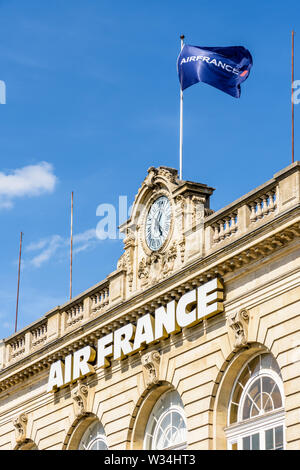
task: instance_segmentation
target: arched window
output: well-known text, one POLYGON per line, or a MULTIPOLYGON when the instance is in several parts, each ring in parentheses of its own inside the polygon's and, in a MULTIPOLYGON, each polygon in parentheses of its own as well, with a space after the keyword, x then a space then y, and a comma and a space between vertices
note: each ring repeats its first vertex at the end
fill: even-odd
POLYGON ((168 391, 160 397, 154 406, 150 414, 146 428, 144 442, 144 449, 152 450, 175 449, 185 449, 187 446, 187 428, 183 404, 180 396, 177 391, 168 391))
POLYGON ((88 427, 84 433, 80 441, 79 450, 107 450, 108 448, 106 441, 106 438, 103 426, 99 421, 93 421, 88 427))
POLYGON ((231 395, 228 418, 228 426, 226 430, 226 434, 228 441, 228 448, 234 450, 280 450, 284 449, 284 414, 283 387, 280 370, 274 358, 271 354, 260 354, 249 361, 242 370, 236 381, 231 395))

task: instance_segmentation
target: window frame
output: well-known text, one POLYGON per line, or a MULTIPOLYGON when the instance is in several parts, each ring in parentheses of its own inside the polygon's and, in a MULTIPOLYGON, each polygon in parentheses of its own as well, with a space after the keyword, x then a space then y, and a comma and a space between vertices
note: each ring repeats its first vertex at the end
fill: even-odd
POLYGON ((280 373, 270 368, 264 368, 260 367, 247 381, 242 388, 243 390, 238 403, 237 417, 237 421, 230 425, 230 416, 234 393, 237 385, 242 374, 246 368, 256 357, 272 353, 259 353, 253 356, 246 362, 235 380, 230 396, 229 404, 227 412, 227 426, 225 429, 225 433, 227 441, 227 449, 232 450, 235 443, 238 451, 243 448, 243 438, 259 433, 260 450, 265 450, 265 431, 275 428, 279 426, 283 426, 283 449, 286 449, 285 431, 285 399, 283 383, 280 373), (263 377, 268 377, 272 379, 278 387, 281 397, 282 407, 248 419, 242 419, 243 411, 246 398, 249 391, 256 380, 263 377))
MULTIPOLYGON (((185 425, 186 431, 187 429, 187 425, 185 417, 183 414, 183 412, 182 408, 176 405, 173 405, 160 415, 155 426, 152 438, 152 443, 156 443, 157 445, 158 439, 158 434, 160 429, 162 429, 165 434, 165 431, 162 427, 162 423, 168 415, 170 415, 175 412, 176 413, 180 416, 183 421, 185 425)), ((155 450, 163 450, 178 449, 182 449, 186 448, 187 442, 183 441, 177 444, 174 444, 168 447, 164 447, 163 449, 158 449, 155 446, 155 450)))
MULTIPOLYGON (((276 372, 271 369, 261 369, 252 376, 246 383, 240 398, 239 407, 238 405, 237 423, 240 423, 244 421, 242 416, 243 414, 245 402, 249 391, 257 379, 265 377, 268 377, 272 379, 278 387, 280 392, 282 403, 284 403, 283 396, 284 398, 283 388, 283 384, 280 378, 276 372)), ((267 412, 263 415, 259 416, 265 416, 269 413, 273 412, 274 410, 267 412)), ((276 411, 284 408, 284 404, 282 407, 276 409, 276 411)), ((253 418, 249 418, 250 420, 255 419, 253 418)))
POLYGON ((265 431, 281 426, 283 427, 283 449, 285 449, 285 413, 284 409, 280 409, 280 411, 270 412, 268 416, 264 415, 256 418, 253 418, 242 423, 240 422, 234 425, 231 425, 230 428, 225 429, 225 432, 227 440, 227 449, 232 451, 232 445, 236 442, 238 450, 241 450, 243 445, 243 438, 250 436, 254 434, 259 434, 260 438, 260 450, 265 450, 265 431))
MULTIPOLYGON (((161 424, 168 414, 175 412, 179 414, 182 419, 184 423, 187 435, 188 430, 187 425, 187 421, 185 416, 183 404, 172 404, 167 408, 158 416, 155 414, 155 407, 160 403, 159 407, 166 396, 176 391, 175 390, 168 390, 159 397, 157 401, 154 405, 148 417, 145 429, 143 444, 143 449, 146 450, 182 450, 187 449, 187 440, 162 449, 153 448, 153 444, 157 441, 157 437, 161 424), (153 418, 156 421, 152 435, 149 431, 153 422, 153 418), (150 442, 150 449, 147 446, 150 442)), ((176 392, 181 403, 182 402, 181 398, 178 392, 176 392)))
MULTIPOLYGON (((98 442, 103 442, 106 447, 105 451, 106 450, 108 450, 108 446, 105 433, 104 427, 100 421, 96 420, 95 420, 87 426, 80 439, 78 447, 78 450, 87 450, 85 451, 91 450, 91 447, 98 442), (88 432, 93 433, 92 438, 84 437, 86 436, 88 432), (88 439, 88 444, 89 445, 85 446, 85 443, 88 439)), ((96 450, 100 450, 98 449, 93 449, 96 450)))

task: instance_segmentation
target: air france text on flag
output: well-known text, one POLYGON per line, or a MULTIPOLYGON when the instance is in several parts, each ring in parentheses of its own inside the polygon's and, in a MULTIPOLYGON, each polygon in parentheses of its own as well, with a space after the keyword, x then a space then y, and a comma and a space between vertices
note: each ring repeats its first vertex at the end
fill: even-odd
POLYGON ((228 94, 234 97, 239 98, 241 94, 241 83, 248 78, 253 61, 250 52, 242 46, 222 47, 203 47, 184 45, 180 53, 177 61, 177 65, 181 89, 183 90, 199 82, 204 82, 219 89, 228 94))

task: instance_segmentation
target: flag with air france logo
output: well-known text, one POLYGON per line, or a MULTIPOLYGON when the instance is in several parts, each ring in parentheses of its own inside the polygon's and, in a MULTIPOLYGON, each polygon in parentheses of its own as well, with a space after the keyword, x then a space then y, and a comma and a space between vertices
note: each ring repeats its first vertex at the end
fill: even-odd
POLYGON ((188 45, 184 45, 177 59, 177 67, 181 89, 183 90, 199 82, 204 82, 234 97, 239 98, 241 94, 241 83, 248 79, 253 62, 250 52, 245 48, 241 46, 221 47, 201 47, 188 45))

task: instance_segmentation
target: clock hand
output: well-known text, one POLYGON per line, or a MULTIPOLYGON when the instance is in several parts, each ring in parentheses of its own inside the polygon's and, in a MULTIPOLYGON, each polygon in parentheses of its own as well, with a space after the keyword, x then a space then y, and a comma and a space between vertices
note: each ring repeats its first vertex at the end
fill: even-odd
POLYGON ((161 219, 163 214, 162 210, 160 213, 159 220, 159 227, 161 235, 163 235, 163 229, 161 223, 161 219))
POLYGON ((160 236, 164 235, 163 234, 162 229, 160 224, 160 220, 162 215, 161 211, 158 216, 157 215, 155 219, 154 220, 154 227, 157 232, 159 232, 160 236))
POLYGON ((154 221, 154 226, 156 231, 159 231, 160 227, 158 219, 158 217, 156 217, 154 221))
POLYGON ((160 235, 163 235, 163 232, 160 221, 161 221, 162 216, 162 212, 161 210, 157 218, 158 228, 158 229, 160 233, 160 235))

